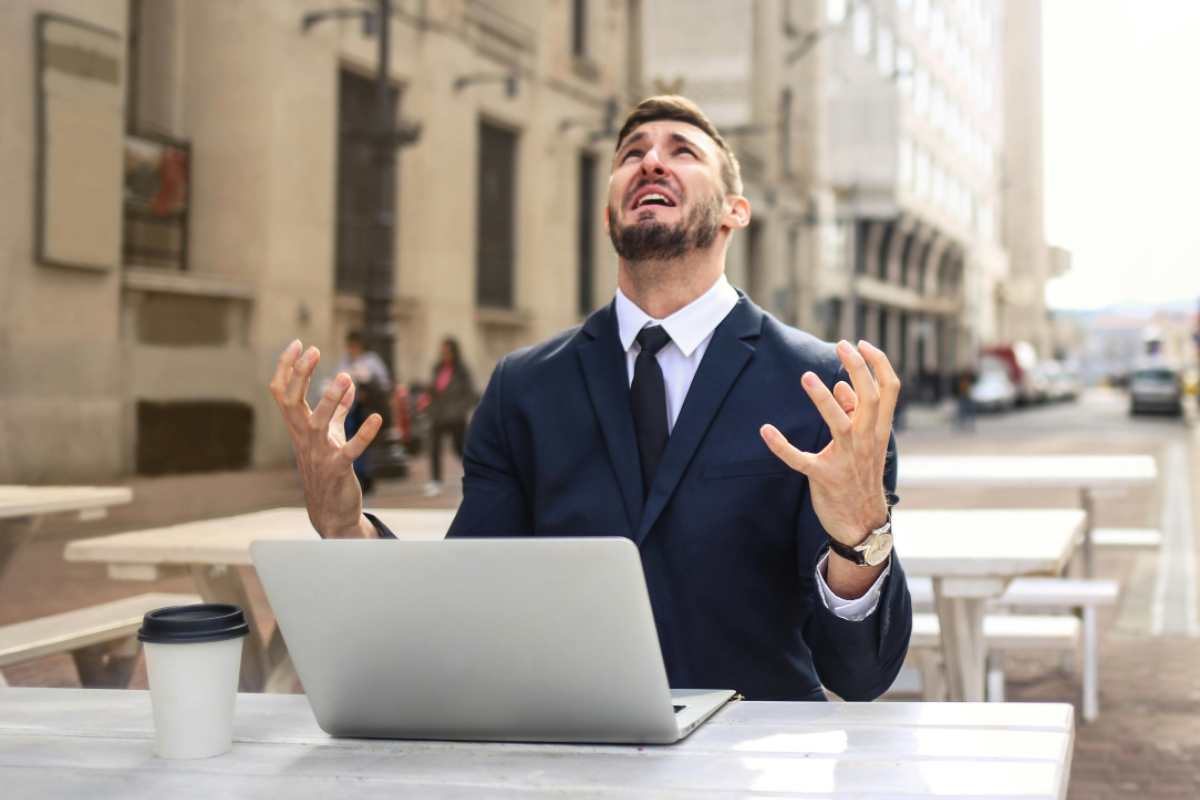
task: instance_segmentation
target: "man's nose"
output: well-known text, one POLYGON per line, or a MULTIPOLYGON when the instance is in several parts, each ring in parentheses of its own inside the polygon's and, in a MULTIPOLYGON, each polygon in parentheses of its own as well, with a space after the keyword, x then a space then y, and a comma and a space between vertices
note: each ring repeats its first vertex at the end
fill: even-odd
POLYGON ((664 166, 659 156, 657 147, 650 147, 642 158, 640 165, 640 169, 643 174, 654 175, 663 175, 666 171, 664 166))

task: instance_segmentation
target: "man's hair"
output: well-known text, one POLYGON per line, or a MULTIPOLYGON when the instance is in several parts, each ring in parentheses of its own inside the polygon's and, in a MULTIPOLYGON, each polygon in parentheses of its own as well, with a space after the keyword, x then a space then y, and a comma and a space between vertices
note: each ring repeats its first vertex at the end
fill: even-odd
POLYGON ((347 345, 354 345, 365 346, 365 340, 363 334, 358 330, 350 330, 345 337, 345 341, 347 345))
POLYGON ((617 137, 616 151, 619 151, 626 137, 639 126, 652 121, 668 120, 688 123, 702 130, 717 144, 721 155, 721 175, 726 193, 742 195, 743 187, 738 160, 729 146, 712 123, 693 101, 678 95, 657 95, 643 100, 637 104, 626 118, 617 137))

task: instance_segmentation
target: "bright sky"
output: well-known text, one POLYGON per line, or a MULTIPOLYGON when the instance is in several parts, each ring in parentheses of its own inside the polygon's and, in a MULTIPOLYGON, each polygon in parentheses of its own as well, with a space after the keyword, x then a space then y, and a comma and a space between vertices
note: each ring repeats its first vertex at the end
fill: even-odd
POLYGON ((1125 302, 1156 303, 1200 298, 1200 3, 1196 0, 1043 0, 1044 44, 1045 203, 1048 241, 1073 251, 1072 272, 1048 285, 1047 300, 1053 308, 1092 308, 1125 302))

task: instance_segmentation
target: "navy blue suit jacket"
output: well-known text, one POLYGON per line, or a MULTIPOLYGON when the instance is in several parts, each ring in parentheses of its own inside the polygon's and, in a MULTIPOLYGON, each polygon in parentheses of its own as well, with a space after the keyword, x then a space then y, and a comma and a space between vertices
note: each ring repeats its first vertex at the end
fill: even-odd
MULTIPOLYGON (((507 355, 497 366, 472 421, 465 448, 463 499, 448 536, 543 535, 547 536, 622 535, 638 544, 670 684, 673 688, 731 688, 751 699, 824 700, 821 683, 848 701, 874 699, 889 687, 905 658, 911 628, 911 606, 903 571, 895 553, 876 612, 861 623, 841 620, 823 605, 813 572, 828 539, 813 509, 805 476, 788 468, 767 449, 757 429, 771 421, 800 449, 819 452, 830 439, 829 430, 800 385, 801 374, 812 369, 830 386, 844 373, 833 346, 779 322, 743 296, 716 329, 686 397, 648 497, 643 496, 626 365, 612 304, 592 314, 583 325, 544 343, 507 355)), ((894 492, 896 465, 893 446, 885 481, 888 493, 894 492)))

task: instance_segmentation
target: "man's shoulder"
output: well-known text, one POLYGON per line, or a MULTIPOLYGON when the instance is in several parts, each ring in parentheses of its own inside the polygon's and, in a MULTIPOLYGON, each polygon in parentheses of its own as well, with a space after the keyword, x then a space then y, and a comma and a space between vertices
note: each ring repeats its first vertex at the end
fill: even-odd
POLYGON ((581 334, 582 326, 574 326, 555 335, 547 340, 515 350, 504 356, 500 363, 504 370, 506 380, 517 380, 526 379, 541 371, 557 369, 574 358, 573 353, 574 346, 581 334))
POLYGON ((826 341, 810 333, 786 324, 764 311, 764 321, 758 351, 759 355, 776 360, 778 364, 798 373, 811 370, 827 381, 831 381, 843 367, 837 355, 835 343, 826 341))

